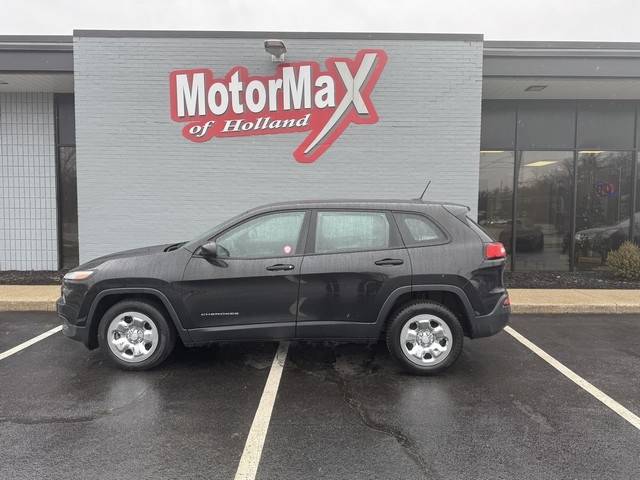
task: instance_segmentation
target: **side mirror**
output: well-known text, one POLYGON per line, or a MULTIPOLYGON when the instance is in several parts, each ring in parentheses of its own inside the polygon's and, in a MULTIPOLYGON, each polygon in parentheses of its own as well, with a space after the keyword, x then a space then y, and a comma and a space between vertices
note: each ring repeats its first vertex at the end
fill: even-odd
POLYGON ((199 253, 203 256, 207 258, 216 258, 218 254, 218 249, 217 245, 215 241, 209 241, 201 246, 199 250, 199 253))

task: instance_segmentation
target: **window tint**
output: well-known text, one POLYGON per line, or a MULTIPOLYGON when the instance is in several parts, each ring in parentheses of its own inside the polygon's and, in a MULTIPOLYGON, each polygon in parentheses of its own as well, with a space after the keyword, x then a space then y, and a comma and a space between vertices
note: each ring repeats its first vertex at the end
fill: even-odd
POLYGON ((296 254, 297 249, 304 218, 306 212, 286 212, 266 215, 248 221, 219 236, 216 241, 222 257, 246 258, 251 257, 275 257, 288 256, 296 254))
POLYGON ((411 245, 429 243, 440 243, 446 241, 446 235, 432 222, 421 215, 405 213, 397 213, 396 217, 402 229, 404 240, 406 245, 411 245))
POLYGON ((315 245, 315 253, 335 252, 349 250, 371 250, 388 248, 390 244, 390 227, 385 213, 379 212, 336 212, 318 212, 315 245))

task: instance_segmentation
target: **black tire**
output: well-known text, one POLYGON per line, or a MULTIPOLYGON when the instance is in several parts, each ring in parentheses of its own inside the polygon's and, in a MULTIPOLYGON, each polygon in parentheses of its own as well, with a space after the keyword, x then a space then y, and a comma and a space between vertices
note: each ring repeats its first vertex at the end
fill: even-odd
POLYGON ((442 304, 431 301, 416 301, 407 304, 391 318, 387 327, 386 338, 387 347, 391 354, 408 372, 419 375, 432 375, 442 372, 453 364, 459 356, 462 350, 464 334, 461 324, 454 314, 442 304), (420 314, 430 314, 445 322, 451 331, 452 343, 445 359, 434 365, 419 365, 410 360, 404 352, 401 346, 401 333, 403 328, 408 321, 420 314))
POLYGON ((103 316, 99 324, 98 331, 98 342, 103 353, 113 362, 121 368, 127 370, 147 370, 155 367, 162 363, 172 352, 176 343, 176 333, 174 325, 166 317, 158 307, 149 302, 137 300, 124 300, 113 305, 103 316), (155 349, 148 357, 141 361, 135 363, 121 359, 112 351, 108 343, 108 329, 111 322, 119 315, 126 312, 138 312, 143 314, 150 318, 157 328, 158 334, 158 340, 155 349))

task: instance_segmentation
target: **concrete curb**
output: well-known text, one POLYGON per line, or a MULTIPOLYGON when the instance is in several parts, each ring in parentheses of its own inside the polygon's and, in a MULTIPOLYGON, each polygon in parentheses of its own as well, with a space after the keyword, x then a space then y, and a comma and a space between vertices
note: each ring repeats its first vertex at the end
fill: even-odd
POLYGON ((55 303, 60 294, 60 285, 38 285, 34 286, 12 285, 0 285, 0 312, 5 311, 55 311, 55 303))
POLYGON ((604 304, 590 305, 578 304, 574 305, 560 304, 516 304, 512 303, 512 314, 608 314, 640 314, 640 305, 622 305, 618 304, 602 305, 604 304))
POLYGON ((0 303, 0 312, 16 312, 39 311, 55 311, 55 302, 47 301, 4 301, 0 303))

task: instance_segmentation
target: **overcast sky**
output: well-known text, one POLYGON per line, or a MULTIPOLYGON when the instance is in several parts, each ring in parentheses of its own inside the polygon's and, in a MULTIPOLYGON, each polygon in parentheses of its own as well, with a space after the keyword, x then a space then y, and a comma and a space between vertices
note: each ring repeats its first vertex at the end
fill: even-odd
POLYGON ((301 31, 366 31, 483 33, 486 40, 523 40, 640 41, 640 1, 636 0, 510 0, 315 0, 311 1, 295 0, 2 0, 0 11, 0 34, 57 34, 70 35, 74 29, 248 30, 301 31))

